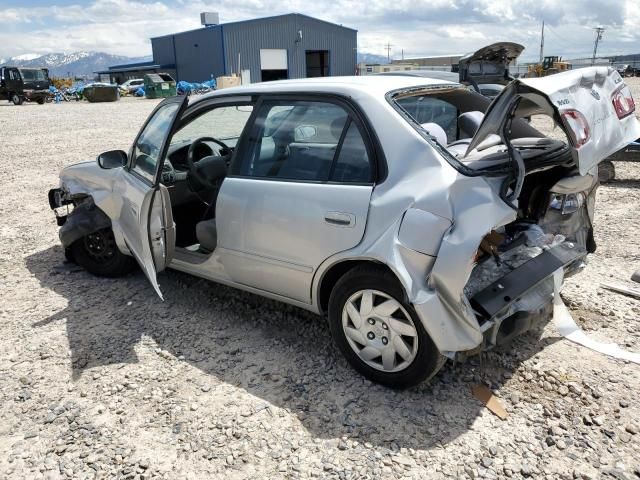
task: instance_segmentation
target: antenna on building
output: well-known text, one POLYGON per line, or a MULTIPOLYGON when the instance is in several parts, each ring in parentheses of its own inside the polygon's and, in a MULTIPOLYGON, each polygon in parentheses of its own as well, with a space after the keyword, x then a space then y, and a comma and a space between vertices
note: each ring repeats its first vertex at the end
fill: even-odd
POLYGON ((388 42, 385 48, 387 51, 388 62, 389 60, 390 62, 390 53, 392 45, 388 42))
POLYGON ((603 34, 606 28, 600 27, 593 28, 596 32, 594 47, 591 65, 594 65, 595 63, 596 56, 599 43, 602 39, 603 34))

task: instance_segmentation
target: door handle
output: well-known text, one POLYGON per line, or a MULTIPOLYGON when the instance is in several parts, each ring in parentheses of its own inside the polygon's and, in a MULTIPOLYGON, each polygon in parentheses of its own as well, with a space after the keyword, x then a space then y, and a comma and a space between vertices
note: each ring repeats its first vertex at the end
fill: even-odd
POLYGON ((355 224, 355 217, 353 214, 340 212, 327 212, 324 218, 325 222, 331 225, 345 227, 353 227, 355 224))

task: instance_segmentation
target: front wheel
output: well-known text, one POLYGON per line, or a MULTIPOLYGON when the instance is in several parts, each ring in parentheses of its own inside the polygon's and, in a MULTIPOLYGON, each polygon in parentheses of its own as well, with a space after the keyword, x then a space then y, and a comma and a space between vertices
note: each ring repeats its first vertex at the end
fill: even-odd
POLYGON ((384 269, 373 267, 356 267, 338 281, 331 294, 329 304, 329 322, 332 335, 338 347, 352 366, 370 380, 394 388, 406 388, 431 378, 441 369, 445 359, 439 352, 417 316, 411 304, 405 299, 404 290, 395 277, 384 269))
POLYGON ((69 253, 75 262, 94 275, 113 278, 122 276, 130 272, 135 268, 136 264, 135 260, 119 251, 111 228, 106 228, 87 235, 77 240, 71 245, 69 253))
POLYGON ((14 104, 15 105, 21 105, 23 102, 23 98, 16 94, 15 93, 12 97, 12 101, 14 104))

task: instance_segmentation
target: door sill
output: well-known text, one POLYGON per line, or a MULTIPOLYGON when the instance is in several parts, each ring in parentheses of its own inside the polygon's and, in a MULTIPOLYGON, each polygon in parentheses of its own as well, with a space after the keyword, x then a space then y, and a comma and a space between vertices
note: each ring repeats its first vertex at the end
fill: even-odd
POLYGON ((204 253, 197 251, 190 250, 186 248, 182 247, 175 247, 174 252, 174 260, 177 260, 197 265, 205 262, 212 256, 213 252, 208 253, 204 253))

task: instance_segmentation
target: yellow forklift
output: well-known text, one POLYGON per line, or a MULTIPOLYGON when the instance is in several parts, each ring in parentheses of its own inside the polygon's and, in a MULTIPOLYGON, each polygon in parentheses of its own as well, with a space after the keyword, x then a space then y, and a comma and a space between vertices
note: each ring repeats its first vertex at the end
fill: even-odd
POLYGON ((571 64, 562 60, 562 57, 558 56, 546 56, 542 63, 532 64, 528 66, 528 77, 539 77, 546 76, 572 69, 571 68, 571 64))

